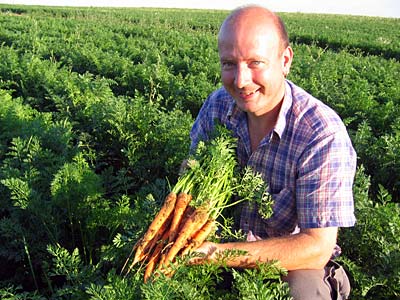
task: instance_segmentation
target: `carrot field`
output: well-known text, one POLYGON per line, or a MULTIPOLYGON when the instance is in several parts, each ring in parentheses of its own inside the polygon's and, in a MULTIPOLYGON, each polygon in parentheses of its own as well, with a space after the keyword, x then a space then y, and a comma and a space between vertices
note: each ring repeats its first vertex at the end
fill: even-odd
MULTIPOLYGON (((183 261, 172 277, 160 276, 154 281, 143 282, 143 266, 135 265, 127 276, 120 273, 135 243, 141 238, 179 177, 180 164, 188 156, 190 127, 208 94, 221 85, 216 39, 219 26, 229 11, 168 9, 110 8, 82 8, 23 6, 0 4, 0 299, 289 299, 287 286, 279 279, 284 270, 274 262, 243 272, 213 265, 189 266, 183 261), (221 283, 222 271, 233 275, 233 288, 225 289, 221 283)), ((294 60, 289 78, 334 109, 345 122, 358 157, 358 167, 354 188, 357 224, 354 228, 340 230, 339 239, 343 252, 339 259, 349 273, 353 289, 350 299, 400 299, 400 19, 291 13, 280 13, 287 26, 294 53, 294 60)), ((217 241, 226 238, 221 234, 210 237, 217 241)), ((227 219, 226 228, 233 228, 235 224, 227 219)))

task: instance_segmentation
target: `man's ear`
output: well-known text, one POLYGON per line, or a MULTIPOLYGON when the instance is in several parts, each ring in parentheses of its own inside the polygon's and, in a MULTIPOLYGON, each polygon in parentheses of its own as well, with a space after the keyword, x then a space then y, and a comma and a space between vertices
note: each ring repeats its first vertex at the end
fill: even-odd
POLYGON ((282 71, 284 76, 286 77, 289 73, 291 65, 293 58, 293 51, 291 47, 289 46, 283 51, 282 56, 282 71))

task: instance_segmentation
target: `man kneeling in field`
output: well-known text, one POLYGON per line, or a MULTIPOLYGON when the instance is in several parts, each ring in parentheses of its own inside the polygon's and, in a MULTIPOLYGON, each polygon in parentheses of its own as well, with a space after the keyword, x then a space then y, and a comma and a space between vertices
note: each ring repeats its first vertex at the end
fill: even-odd
POLYGON ((200 264, 205 260, 214 260, 218 252, 230 249, 244 250, 247 254, 227 261, 228 267, 253 268, 259 262, 278 260, 289 273, 283 279, 289 283, 291 294, 295 299, 311 300, 316 299, 347 299, 350 290, 349 281, 343 269, 332 260, 340 253, 340 248, 336 245, 338 228, 353 226, 355 222, 352 188, 356 166, 356 155, 343 122, 334 111, 287 79, 293 56, 284 24, 277 15, 260 6, 246 6, 233 11, 222 24, 218 37, 218 46, 223 87, 212 93, 205 102, 191 130, 192 149, 212 131, 215 117, 238 137, 237 158, 242 166, 250 166, 257 172, 261 173, 269 188, 274 201, 272 218, 264 219, 258 214, 256 207, 244 206, 241 212, 240 227, 247 235, 247 242, 216 243, 204 242, 197 251, 207 254, 206 258, 195 261, 200 264))

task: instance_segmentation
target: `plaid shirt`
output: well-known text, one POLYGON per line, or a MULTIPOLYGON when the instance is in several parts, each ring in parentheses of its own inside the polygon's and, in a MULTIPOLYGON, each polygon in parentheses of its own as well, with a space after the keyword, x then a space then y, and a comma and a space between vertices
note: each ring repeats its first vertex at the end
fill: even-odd
POLYGON ((240 227, 243 231, 259 238, 287 235, 296 232, 301 228, 342 227, 353 226, 355 222, 352 187, 356 166, 356 155, 345 127, 338 115, 330 108, 291 82, 287 80, 285 95, 278 119, 272 132, 263 138, 255 152, 251 153, 246 113, 238 109, 233 99, 223 87, 211 94, 203 105, 191 130, 192 150, 200 139, 207 139, 207 133, 212 130, 215 117, 232 130, 238 139, 237 156, 241 166, 249 165, 256 171, 262 174, 263 178, 269 186, 269 191, 274 201, 272 218, 264 219, 258 215, 256 207, 245 204, 241 212, 240 227))

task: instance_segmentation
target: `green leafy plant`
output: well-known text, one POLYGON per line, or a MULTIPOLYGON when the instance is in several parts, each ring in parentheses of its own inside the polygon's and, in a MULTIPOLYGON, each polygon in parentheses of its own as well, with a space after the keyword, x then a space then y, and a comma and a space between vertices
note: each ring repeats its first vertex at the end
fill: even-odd
POLYGON ((339 258, 345 265, 348 269, 351 275, 353 286, 352 298, 357 299, 396 299, 400 294, 399 288, 400 276, 400 250, 400 230, 398 225, 400 221, 400 206, 396 203, 390 202, 392 196, 380 185, 379 202, 374 202, 368 197, 369 179, 363 172, 363 168, 360 168, 357 174, 355 191, 356 211, 355 211, 357 222, 354 228, 345 229, 340 232, 340 243, 345 250, 344 256, 339 258))
MULTIPOLYGON (((253 298, 248 291, 256 285, 259 292, 254 297, 270 297, 270 291, 280 297, 286 289, 275 279, 277 289, 264 280, 261 269, 235 273, 234 287, 229 290, 223 288, 223 272, 227 271, 232 279, 234 271, 213 266, 185 267, 177 270, 175 277, 144 286, 141 274, 125 278, 120 277, 118 269, 161 205, 171 185, 177 181, 180 162, 187 157, 190 127, 202 104, 210 92, 221 85, 216 36, 227 11, 197 11, 160 9, 68 8, 0 4, 0 241, 0 297, 6 299, 155 299, 154 295, 177 299, 222 299, 253 298)), ((398 237, 399 219, 399 86, 397 77, 400 72, 398 20, 393 19, 282 13, 296 55, 289 78, 335 109, 344 120, 359 158, 359 170, 354 188, 357 223, 353 229, 342 229, 339 237, 343 252, 340 258, 350 273, 354 299, 397 299, 399 295, 398 237)), ((214 239, 241 239, 241 231, 235 231, 235 213, 226 210, 219 220, 224 229, 214 239)), ((260 193, 259 208, 268 208, 271 200, 260 193)))

